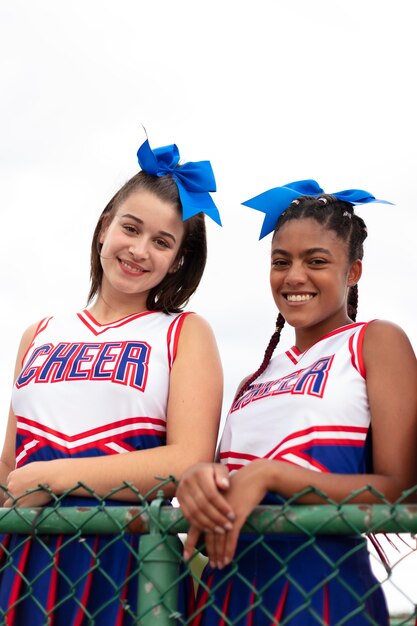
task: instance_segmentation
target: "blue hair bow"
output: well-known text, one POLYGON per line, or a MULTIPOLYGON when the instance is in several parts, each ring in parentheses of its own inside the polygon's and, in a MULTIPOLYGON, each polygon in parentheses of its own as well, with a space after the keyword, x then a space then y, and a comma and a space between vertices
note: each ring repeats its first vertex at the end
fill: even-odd
POLYGON ((183 209, 183 221, 201 212, 205 213, 221 226, 221 222, 219 212, 208 192, 216 191, 216 184, 213 171, 209 161, 189 162, 177 167, 180 157, 178 147, 174 144, 152 150, 147 138, 137 152, 138 161, 142 170, 152 175, 159 176, 171 174, 177 185, 183 209))
MULTIPOLYGON (((319 196, 325 193, 315 180, 308 179, 289 183, 283 186, 274 188, 264 192, 242 203, 244 205, 257 210, 264 212, 265 216, 259 239, 261 239, 270 233, 274 231, 279 216, 286 210, 293 200, 302 195, 319 196)), ((376 199, 373 195, 366 191, 358 189, 350 189, 333 193, 331 195, 335 196, 340 200, 348 202, 354 205, 375 202, 387 204, 393 204, 384 200, 376 199)))

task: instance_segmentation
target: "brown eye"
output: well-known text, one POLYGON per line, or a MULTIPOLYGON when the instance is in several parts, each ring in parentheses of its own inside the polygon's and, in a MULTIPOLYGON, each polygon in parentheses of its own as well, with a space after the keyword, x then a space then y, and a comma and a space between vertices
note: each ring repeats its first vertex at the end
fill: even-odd
POLYGON ((127 233, 130 234, 137 234, 138 232, 137 228, 134 226, 130 224, 122 224, 122 230, 127 233))
POLYGON ((309 261, 310 264, 314 266, 320 266, 325 265, 327 264, 327 260, 323 259, 313 259, 309 261))
POLYGON ((155 240, 155 243, 160 247, 164 248, 168 248, 170 247, 168 243, 163 239, 158 238, 158 239, 155 240))

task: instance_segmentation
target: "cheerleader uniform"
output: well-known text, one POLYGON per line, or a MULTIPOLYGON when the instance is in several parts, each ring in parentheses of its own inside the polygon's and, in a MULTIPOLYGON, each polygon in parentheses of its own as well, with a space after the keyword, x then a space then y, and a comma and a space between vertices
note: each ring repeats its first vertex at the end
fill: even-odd
MULTIPOLYGON (((12 404, 17 421, 16 468, 31 462, 65 458, 93 457, 159 447, 166 444, 166 415, 170 373, 186 313, 171 315, 156 311, 135 314, 109 324, 100 325, 86 309, 76 314, 42 320, 24 358, 21 372, 13 387, 12 404)), ((0 545, 0 614, 8 626, 82 626, 93 623, 97 626, 126 626, 135 623, 138 583, 137 576, 139 535, 125 534, 122 538, 110 535, 92 536, 40 536, 41 541, 21 535, 6 535, 0 545), (13 554, 13 566, 9 565, 3 547, 13 554), (53 609, 49 622, 44 614, 53 609)), ((67 496, 61 506, 97 506, 98 499, 67 496)), ((114 506, 133 503, 108 500, 107 505, 114 506)))
MULTIPOLYGON (((354 323, 329 333, 302 354, 296 347, 273 358, 267 368, 232 406, 227 418, 220 446, 220 459, 233 473, 257 458, 285 461, 314 471, 344 474, 372 473, 370 417, 362 352, 363 339, 367 324, 354 323)), ((221 570, 206 566, 203 577, 205 586, 199 589, 198 612, 193 620, 193 626, 221 626, 231 620, 234 626, 268 626, 274 624, 294 626, 330 625, 359 626, 373 624, 380 626, 388 625, 389 621, 384 595, 371 569, 364 537, 319 535, 311 541, 309 535, 266 535, 259 542, 259 536, 241 534, 233 564, 221 570)), ((269 493, 265 503, 282 503, 283 499, 269 493)))

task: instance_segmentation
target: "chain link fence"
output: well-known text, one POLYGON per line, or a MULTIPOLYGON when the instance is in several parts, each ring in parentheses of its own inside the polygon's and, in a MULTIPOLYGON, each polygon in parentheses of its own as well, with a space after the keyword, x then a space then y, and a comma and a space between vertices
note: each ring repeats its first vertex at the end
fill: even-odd
MULTIPOLYGON (((140 495, 132 485, 126 483, 101 499, 82 482, 58 498, 52 492, 49 506, 35 508, 14 507, 0 509, 0 624, 6 626, 123 626, 130 625, 153 626, 194 625, 208 606, 218 615, 225 626, 241 624, 248 609, 242 608, 242 615, 232 618, 223 612, 224 603, 217 600, 216 588, 211 588, 201 581, 201 573, 207 560, 203 552, 197 552, 188 564, 182 559, 182 540, 189 527, 179 508, 163 499, 163 487, 174 478, 164 479, 151 493, 140 495), (117 501, 117 491, 131 489, 136 502, 117 501), (75 492, 81 487, 89 493, 89 497, 75 498, 75 492)), ((264 624, 290 624, 290 618, 278 619, 263 609, 263 597, 280 577, 297 584, 291 577, 289 563, 273 552, 273 544, 267 538, 289 535, 299 537, 297 552, 287 558, 302 558, 303 549, 314 546, 320 536, 355 536, 368 542, 372 566, 378 581, 386 596, 392 625, 415 625, 417 615, 417 550, 415 536, 417 529, 417 504, 405 504, 417 492, 417 488, 408 492, 394 505, 386 502, 381 494, 374 493, 380 503, 369 505, 349 503, 360 492, 355 492, 343 503, 328 502, 316 505, 297 504, 299 498, 314 489, 305 490, 283 504, 259 505, 249 517, 242 531, 254 545, 261 546, 276 563, 276 574, 260 587, 254 588, 249 580, 244 581, 252 593, 253 601, 264 613, 264 624)), ((348 623, 348 618, 331 623, 314 611, 311 593, 298 585, 300 596, 300 610, 307 608, 318 625, 337 626, 348 623)), ((339 562, 329 563, 328 581, 337 580, 348 593, 353 593, 345 581, 339 579, 339 562)), ((368 624, 382 626, 366 615, 366 598, 356 597, 358 610, 368 624)), ((242 551, 227 569, 226 578, 241 576, 239 568, 242 551)))

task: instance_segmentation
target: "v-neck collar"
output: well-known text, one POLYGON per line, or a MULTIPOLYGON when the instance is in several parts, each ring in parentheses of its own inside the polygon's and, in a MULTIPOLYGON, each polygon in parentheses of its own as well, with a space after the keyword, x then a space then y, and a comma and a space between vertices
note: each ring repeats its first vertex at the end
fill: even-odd
POLYGON ((362 326, 365 322, 354 322, 356 323, 349 324, 333 330, 325 335, 319 339, 311 346, 304 351, 300 351, 298 347, 294 345, 294 346, 285 352, 285 354, 295 365, 301 360, 303 356, 309 352, 309 350, 322 341, 332 336, 339 334, 348 330, 355 327, 362 326))
POLYGON ((95 335, 99 335, 110 329, 120 327, 138 318, 157 313, 159 311, 146 311, 129 315, 109 323, 103 324, 99 323, 87 308, 77 314, 77 315, 83 324, 95 335))

